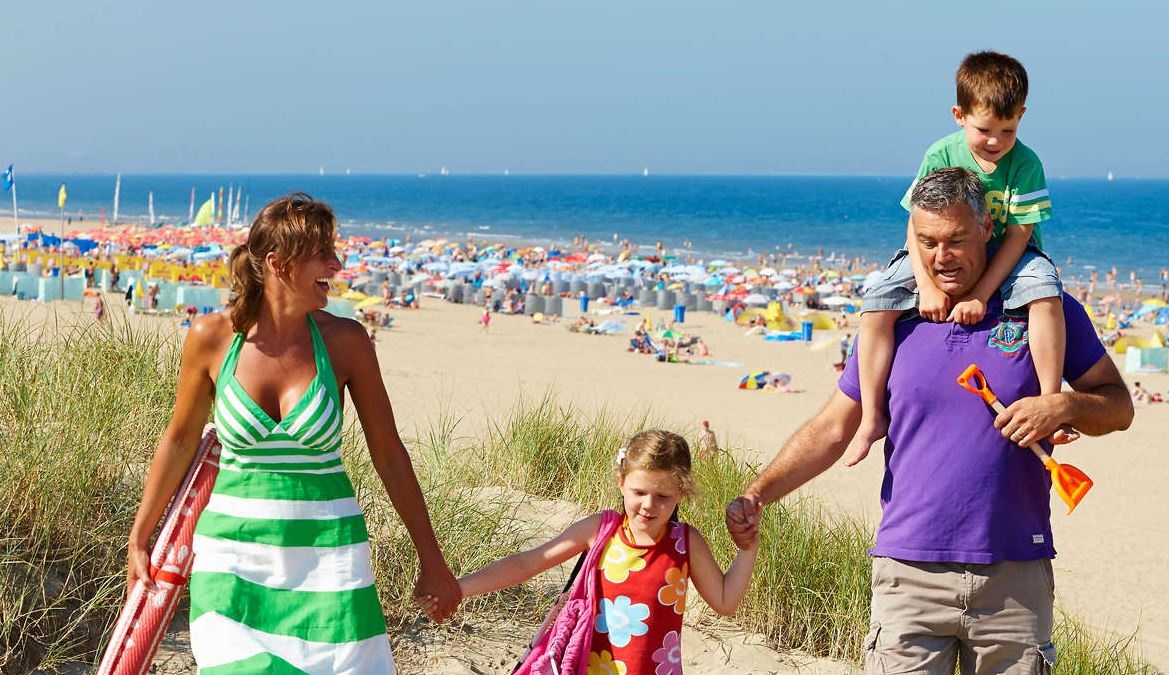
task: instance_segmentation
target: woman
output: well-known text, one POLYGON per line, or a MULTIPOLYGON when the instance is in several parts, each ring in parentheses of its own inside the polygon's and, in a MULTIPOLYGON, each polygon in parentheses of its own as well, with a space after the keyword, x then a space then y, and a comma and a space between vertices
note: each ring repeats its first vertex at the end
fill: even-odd
POLYGON ((148 538, 191 462, 211 407, 222 445, 221 466, 210 501, 198 520, 193 547, 195 558, 191 581, 191 648, 201 669, 222 666, 229 672, 283 672, 290 667, 311 672, 395 672, 384 620, 373 582, 365 524, 339 456, 344 391, 349 390, 364 432, 373 464, 410 535, 422 566, 415 594, 434 594, 442 600, 441 618, 455 611, 459 589, 439 549, 410 459, 398 434, 373 347, 361 324, 324 313, 330 281, 342 268, 333 248, 337 225, 330 206, 298 192, 270 203, 256 217, 246 242, 231 254, 232 296, 227 310, 195 320, 184 344, 174 414, 156 449, 129 542, 128 581, 149 580, 148 538))

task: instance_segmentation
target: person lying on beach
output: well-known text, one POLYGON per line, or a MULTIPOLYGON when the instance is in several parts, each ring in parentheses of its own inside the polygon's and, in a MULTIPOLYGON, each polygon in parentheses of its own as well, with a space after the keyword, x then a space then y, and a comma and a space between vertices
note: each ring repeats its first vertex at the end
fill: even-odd
POLYGON ((1062 285, 1053 261, 1044 253, 1038 224, 1051 218, 1051 203, 1042 164, 1034 151, 1017 141, 1017 130, 1024 112, 1028 90, 1027 72, 1016 59, 998 52, 980 52, 967 55, 956 72, 957 100, 951 113, 962 130, 938 140, 928 149, 915 180, 902 199, 902 206, 910 212, 912 191, 928 174, 945 167, 962 167, 974 173, 984 185, 986 210, 994 228, 986 274, 964 297, 952 298, 936 285, 924 265, 922 248, 933 243, 920 241, 909 224, 905 248, 899 250, 879 281, 865 291, 862 303, 860 354, 863 420, 846 453, 846 464, 861 462, 873 444, 885 435, 888 427, 885 396, 890 367, 895 324, 904 312, 915 309, 924 320, 975 325, 984 318, 991 296, 999 291, 1007 313, 1023 325, 1043 395, 1060 392, 1065 336, 1061 306, 1062 285))
MULTIPOLYGON (((538 547, 509 556, 458 580, 464 599, 513 587, 596 546, 604 547, 598 568, 580 572, 594 576, 601 598, 595 619, 587 662, 590 672, 649 674, 657 672, 681 673, 683 660, 681 634, 688 590, 691 583, 709 607, 722 616, 734 614, 747 590, 756 561, 758 539, 740 538, 736 556, 725 573, 719 566, 704 536, 695 528, 676 519, 678 503, 694 492, 690 450, 685 439, 674 433, 653 429, 636 433, 616 454, 616 483, 622 499, 622 523, 608 541, 597 540, 603 516, 597 513, 573 524, 561 534, 538 547)), ((429 614, 436 605, 423 595, 418 602, 429 614)))

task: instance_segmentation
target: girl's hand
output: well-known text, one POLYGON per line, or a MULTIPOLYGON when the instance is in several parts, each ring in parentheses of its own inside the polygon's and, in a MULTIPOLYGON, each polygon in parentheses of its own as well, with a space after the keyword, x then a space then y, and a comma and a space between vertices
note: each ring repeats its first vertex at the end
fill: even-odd
POLYGON ((441 621, 438 614, 439 604, 437 598, 431 595, 422 595, 415 597, 415 602, 430 620, 437 623, 441 621))
POLYGON ((756 545, 759 539, 759 520, 761 515, 762 507, 754 496, 744 494, 728 504, 725 510, 725 519, 728 532, 738 548, 748 550, 756 545))
POLYGON ((134 544, 130 544, 127 556, 128 561, 127 568, 127 594, 133 588, 135 581, 141 580, 147 592, 154 593, 156 586, 151 577, 148 551, 144 548, 134 544))

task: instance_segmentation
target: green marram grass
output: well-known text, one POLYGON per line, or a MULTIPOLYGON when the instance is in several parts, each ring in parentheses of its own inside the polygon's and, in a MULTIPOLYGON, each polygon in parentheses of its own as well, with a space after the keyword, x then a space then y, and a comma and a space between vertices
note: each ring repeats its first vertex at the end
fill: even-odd
MULTIPOLYGON (((169 330, 142 329, 124 322, 72 326, 59 319, 50 331, 17 316, 0 316, 0 485, 0 638, 0 672, 50 671, 75 662, 96 662, 124 595, 125 544, 153 448, 170 415, 177 379, 180 338, 169 330)), ((588 512, 621 504, 614 480, 613 454, 633 432, 652 427, 670 428, 649 409, 584 415, 547 394, 535 401, 523 400, 478 438, 455 438, 458 421, 444 413, 418 438, 408 442, 438 536, 456 574, 469 572, 534 542, 518 514, 526 495, 566 501, 588 512)), ((769 507, 762 525, 762 548, 754 582, 735 619, 746 629, 764 634, 776 648, 856 661, 867 624, 869 563, 864 553, 873 536, 868 525, 805 500, 769 507)), ((418 616, 410 596, 418 565, 409 539, 369 461, 358 427, 347 428, 342 451, 369 524, 375 574, 391 631, 405 630, 418 616)), ((754 477, 757 467, 743 466, 726 454, 699 464, 696 473, 698 495, 682 507, 682 517, 705 533, 722 565, 735 555, 722 523, 722 508, 754 477)), ((1072 618, 1064 617, 1056 630, 1062 656, 1056 673, 1155 673, 1135 656, 1131 638, 1097 637, 1072 618)), ((549 598, 548 584, 538 582, 466 603, 461 614, 468 623, 502 619, 538 622, 549 598)))

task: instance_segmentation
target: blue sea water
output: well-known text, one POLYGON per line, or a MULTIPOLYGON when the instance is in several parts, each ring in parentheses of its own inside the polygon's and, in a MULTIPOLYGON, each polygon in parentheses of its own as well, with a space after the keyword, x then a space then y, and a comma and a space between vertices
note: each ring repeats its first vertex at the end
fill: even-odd
MULTIPOLYGON (((533 243, 569 242, 577 235, 608 242, 625 238, 651 248, 660 239, 668 250, 679 250, 688 239, 696 252, 721 257, 786 251, 861 256, 883 262, 903 242, 906 216, 898 204, 910 177, 651 176, 513 175, 123 175, 119 214, 121 222, 145 222, 148 192, 153 192, 157 219, 172 223, 186 221, 192 188, 196 191, 196 209, 212 192, 231 184, 244 189, 252 216, 265 201, 299 189, 332 204, 346 233, 395 238, 456 237, 512 238, 533 243)), ((1169 261, 1169 180, 1124 180, 1054 179, 1049 182, 1056 217, 1043 225, 1047 249, 1068 277, 1083 277, 1091 269, 1117 266, 1123 281, 1133 269, 1149 284, 1169 261)), ((101 210, 111 217, 115 179, 113 175, 17 174, 21 215, 55 217, 57 190, 62 181, 68 185, 67 216, 97 219, 101 210)), ((11 230, 10 220, 0 215, 0 231, 11 230)), ((0 206, 11 218, 11 201, 4 200, 0 206)))

